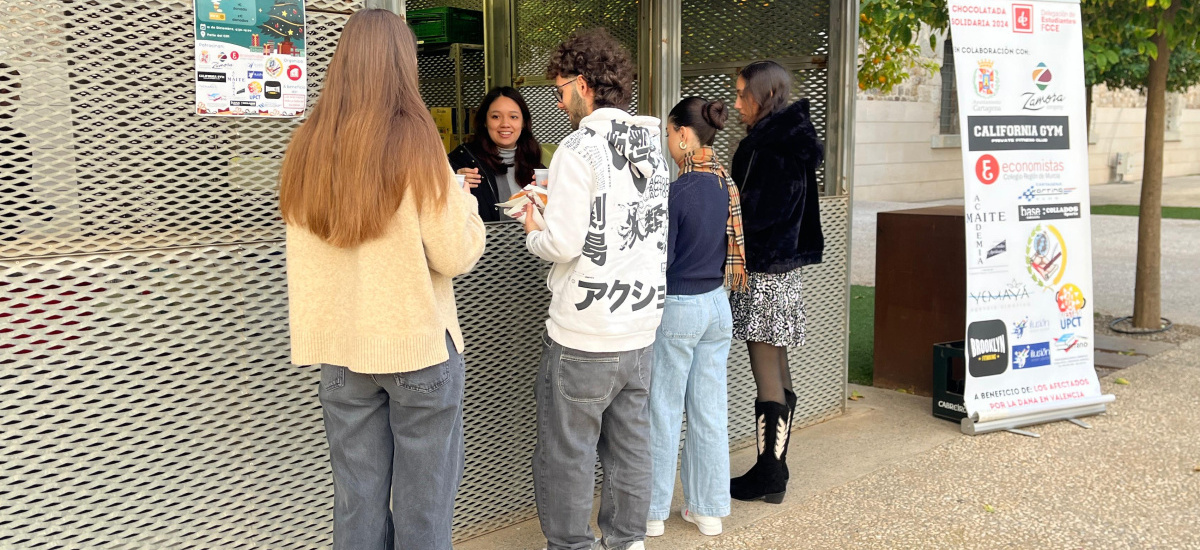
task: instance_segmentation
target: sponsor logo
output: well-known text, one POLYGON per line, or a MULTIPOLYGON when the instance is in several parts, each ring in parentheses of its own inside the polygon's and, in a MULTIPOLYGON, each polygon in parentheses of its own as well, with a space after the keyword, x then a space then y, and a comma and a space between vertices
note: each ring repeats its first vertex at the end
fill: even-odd
POLYGON ((198 55, 198 59, 199 63, 204 64, 208 64, 210 61, 210 53, 206 50, 201 50, 198 55))
POLYGON ((1007 338, 1007 328, 1002 320, 988 320, 970 323, 967 330, 968 369, 971 376, 976 377, 994 376, 1005 372, 1009 361, 1009 346, 1007 338))
MULTIPOLYGON (((1065 97, 1062 93, 1048 93, 1026 92, 1022 94, 1022 109, 1029 111, 1038 111, 1046 109, 1061 111, 1064 107, 1065 97)), ((1052 84, 1052 73, 1044 63, 1039 63, 1032 73, 1032 82, 1038 90, 1043 92, 1052 84)))
POLYGON ((282 97, 282 87, 280 83, 276 81, 266 81, 263 88, 265 98, 270 100, 279 99, 282 97))
POLYGON ((264 78, 262 71, 250 70, 247 73, 247 79, 256 79, 260 80, 264 78))
POLYGON ((267 75, 272 78, 278 77, 283 73, 284 67, 282 61, 276 57, 270 57, 265 62, 264 68, 267 75))
POLYGON ((1078 335, 1074 333, 1065 333, 1059 337, 1053 342, 1056 350, 1065 354, 1089 348, 1090 343, 1087 337, 1078 335))
POLYGON ((223 72, 202 72, 197 72, 197 82, 223 83, 227 82, 227 74, 223 72))
POLYGON ((1065 163, 1061 161, 1045 159, 1046 160, 1023 160, 1004 162, 999 165, 1000 177, 1007 181, 1018 181, 1023 180, 1044 182, 1048 180, 1061 180, 1065 169, 1065 163))
POLYGON ((984 98, 992 98, 998 92, 997 73, 994 60, 978 60, 975 76, 975 90, 977 95, 984 98))
POLYGON ((1021 306, 1030 299, 1029 288, 1023 283, 1014 281, 1002 288, 982 289, 969 290, 968 295, 972 302, 973 309, 993 309, 1014 306, 1021 306))
POLYGON ((1056 300, 1059 310, 1062 315, 1060 326, 1063 330, 1082 328, 1082 314, 1087 302, 1082 290, 1077 286, 1073 284, 1065 284, 1056 294, 1056 300))
POLYGON ((960 404, 947 402, 943 400, 938 400, 938 407, 944 409, 952 410, 963 414, 967 414, 967 412, 964 405, 960 404))
POLYGON ((1013 324, 1012 334, 1017 339, 1021 339, 1025 337, 1026 333, 1034 334, 1044 332, 1050 328, 1050 321, 1044 319, 1040 319, 1031 321, 1029 317, 1025 317, 1013 324))
POLYGON ((1044 225, 1038 224, 1031 233, 1027 243, 1026 254, 1027 269, 1035 283, 1044 288, 1051 288, 1057 286, 1065 273, 1067 258, 1067 249, 1064 238, 1054 225, 1044 225))
POLYGON ((968 116, 968 143, 970 151, 1037 150, 1068 150, 1070 145, 1069 126, 1068 117, 1062 116, 968 116))
POLYGON ((261 94, 263 91, 263 83, 256 81, 251 81, 247 86, 247 90, 252 94, 261 94))
POLYGON ((1044 91, 1048 88, 1052 79, 1052 74, 1048 67, 1043 63, 1039 63, 1033 72, 1032 76, 1036 86, 1039 90, 1044 91))
POLYGON ((231 100, 230 103, 231 106, 240 107, 254 107, 258 104, 256 101, 240 100, 231 100))
POLYGON ((990 185, 996 182, 1002 172, 999 164, 995 157, 989 154, 984 154, 977 160, 975 168, 977 179, 985 185, 990 185))
POLYGON ((1006 252, 1007 248, 1006 241, 1002 241, 987 251, 987 259, 990 259, 994 257, 1002 254, 1006 252))
POLYGON ((1043 182, 1037 183, 1029 187, 1022 193, 1018 197, 1019 200, 1026 202, 1036 202, 1056 200, 1072 193, 1077 189, 1073 187, 1064 187, 1062 184, 1043 182))
POLYGON ((1017 33, 1034 33, 1034 15, 1033 6, 1029 4, 1012 4, 1013 26, 1013 31, 1017 33))
POLYGON ((236 51, 233 51, 229 54, 231 59, 235 61, 239 59, 240 58, 240 54, 235 50, 236 51))
POLYGON ((298 65, 292 64, 287 69, 287 76, 290 80, 295 81, 299 81, 303 76, 303 72, 302 68, 298 65))
POLYGON ((1030 206, 1022 205, 1018 205, 1019 215, 1019 221, 1034 221, 1076 219, 1081 217, 1080 203, 1071 203, 1069 204, 1037 205, 1030 206))
POLYGON ((1002 262, 989 262, 990 259, 1003 252, 1005 242, 997 232, 985 231, 985 227, 994 223, 1003 223, 1007 221, 1007 213, 1003 211, 986 211, 981 198, 976 196, 974 200, 973 209, 967 211, 965 215, 974 237, 971 243, 974 248, 973 263, 970 267, 970 271, 975 274, 1002 272, 1006 270, 1002 262), (997 246, 1002 247, 1001 251, 996 251, 997 246), (994 244, 999 240, 999 245, 994 244))
POLYGON ((1012 355, 1013 370, 1041 367, 1050 365, 1051 361, 1051 352, 1049 342, 1043 342, 1040 343, 1013 346, 1012 355))

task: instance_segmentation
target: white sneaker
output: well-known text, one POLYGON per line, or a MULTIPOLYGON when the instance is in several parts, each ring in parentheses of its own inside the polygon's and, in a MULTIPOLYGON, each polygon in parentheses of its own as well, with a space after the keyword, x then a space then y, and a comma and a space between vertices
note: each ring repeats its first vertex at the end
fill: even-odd
POLYGON ((703 535, 710 536, 720 535, 723 531, 722 519, 718 517, 713 517, 694 515, 686 508, 680 513, 685 521, 695 524, 703 535))
POLYGON ((646 536, 653 537, 663 536, 665 530, 665 522, 662 520, 648 520, 646 527, 646 536))
POLYGON ((645 550, 644 542, 638 541, 628 546, 626 550, 645 550))

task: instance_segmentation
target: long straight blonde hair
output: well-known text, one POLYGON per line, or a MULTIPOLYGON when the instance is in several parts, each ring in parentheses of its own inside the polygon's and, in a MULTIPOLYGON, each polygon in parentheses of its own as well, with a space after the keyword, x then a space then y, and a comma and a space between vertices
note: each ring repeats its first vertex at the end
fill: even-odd
POLYGON ((286 223, 304 227, 333 246, 349 248, 383 235, 403 200, 416 200, 418 209, 444 207, 451 174, 437 129, 419 93, 415 39, 402 17, 383 9, 359 11, 348 19, 328 69, 321 94, 310 116, 295 132, 284 157, 280 177, 280 210, 286 223))

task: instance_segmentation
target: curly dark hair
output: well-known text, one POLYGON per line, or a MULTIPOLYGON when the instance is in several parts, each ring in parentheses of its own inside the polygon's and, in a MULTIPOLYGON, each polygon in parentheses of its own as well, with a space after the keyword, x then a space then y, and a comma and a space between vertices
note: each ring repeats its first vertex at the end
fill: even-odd
POLYGON ((574 33, 552 53, 546 72, 546 77, 552 79, 561 76, 565 78, 579 76, 595 91, 594 104, 596 108, 611 107, 627 109, 632 99, 632 83, 634 76, 634 68, 629 51, 603 27, 574 33))

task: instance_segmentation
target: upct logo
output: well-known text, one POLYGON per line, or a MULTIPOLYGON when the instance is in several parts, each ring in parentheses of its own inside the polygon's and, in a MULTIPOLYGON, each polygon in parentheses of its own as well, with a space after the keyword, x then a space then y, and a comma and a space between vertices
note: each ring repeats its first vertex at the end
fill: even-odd
POLYGON ((1031 4, 1013 4, 1013 31, 1017 33, 1034 33, 1034 24, 1033 20, 1034 16, 1033 7, 1031 4))

